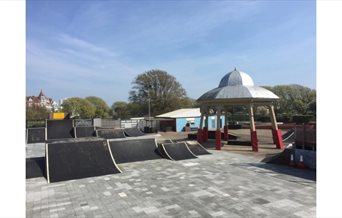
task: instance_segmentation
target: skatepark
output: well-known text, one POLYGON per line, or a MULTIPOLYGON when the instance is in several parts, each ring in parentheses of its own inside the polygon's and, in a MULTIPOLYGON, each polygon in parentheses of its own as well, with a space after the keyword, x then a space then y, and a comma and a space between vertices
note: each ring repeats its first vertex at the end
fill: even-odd
MULTIPOLYGON (((26 217, 219 217, 315 217, 316 192, 315 171, 304 170, 282 165, 268 164, 260 161, 270 153, 281 153, 278 149, 269 145, 273 144, 271 132, 259 134, 260 148, 258 153, 250 151, 250 146, 238 145, 223 145, 220 151, 215 150, 215 140, 209 140, 202 145, 194 140, 186 140, 187 135, 170 132, 162 132, 155 134, 144 134, 138 129, 128 131, 137 132, 139 136, 129 137, 124 129, 107 130, 106 138, 98 136, 96 128, 91 127, 83 131, 82 137, 76 138, 81 128, 73 127, 72 121, 51 122, 47 121, 47 128, 27 137, 27 171, 26 188, 27 192, 26 217), (60 123, 52 127, 54 134, 49 133, 49 128, 56 123, 60 123)), ((243 130, 235 131, 241 139, 245 134, 243 130)))
POLYGON ((209 91, 199 98, 201 115, 197 132, 168 132, 144 133, 139 125, 129 128, 121 128, 96 126, 94 121, 66 119, 58 120, 47 120, 42 128, 27 129, 26 136, 26 217, 270 217, 316 217, 316 124, 293 125, 286 129, 276 121, 273 103, 278 97, 268 90, 253 85, 252 79, 244 73, 235 69, 222 78, 219 87, 209 91), (236 104, 247 106, 250 120, 245 129, 228 129, 227 108, 236 104), (269 109, 271 122, 261 126, 254 121, 254 106, 263 105, 269 109), (209 116, 217 116, 215 129, 208 129, 209 116))

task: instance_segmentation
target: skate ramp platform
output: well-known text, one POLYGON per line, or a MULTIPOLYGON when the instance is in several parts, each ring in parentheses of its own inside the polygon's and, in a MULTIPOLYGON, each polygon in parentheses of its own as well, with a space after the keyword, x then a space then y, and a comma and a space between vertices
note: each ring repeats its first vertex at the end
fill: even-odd
POLYGON ((37 157, 33 158, 26 158, 26 179, 41 177, 45 177, 46 179, 46 158, 44 157, 37 157))
POLYGON ((185 141, 186 144, 192 153, 196 155, 196 156, 201 155, 206 155, 211 154, 208 150, 199 143, 196 141, 185 141))
POLYGON ((69 119, 65 119, 67 120, 46 120, 47 135, 46 139, 48 140, 53 139, 59 139, 74 138, 74 131, 73 124, 73 120, 69 119))
POLYGON ((27 136, 26 141, 28 144, 31 143, 38 143, 45 142, 46 134, 46 130, 43 126, 43 128, 29 128, 27 129, 26 138, 27 136))
POLYGON ((96 137, 96 132, 95 127, 85 127, 81 126, 83 127, 76 127, 74 128, 75 138, 94 137, 96 137))
POLYGON ((134 128, 125 128, 124 131, 125 134, 130 137, 134 137, 146 135, 136 127, 132 127, 134 128))
POLYGON ((149 138, 139 139, 135 138, 133 139, 121 139, 109 140, 109 144, 114 158, 118 164, 131 162, 151 160, 157 159, 161 159, 162 158, 159 154, 157 147, 156 140, 153 138, 149 138))
POLYGON ((180 142, 178 143, 166 143, 162 144, 162 147, 165 153, 168 157, 169 159, 178 161, 179 160, 192 159, 197 158, 195 154, 193 154, 186 144, 185 142, 180 142))
POLYGON ((126 138, 125 137, 124 131, 125 130, 121 129, 105 128, 107 129, 102 128, 104 129, 96 129, 96 136, 99 137, 107 139, 126 138))
MULTIPOLYGON (((188 139, 191 140, 197 140, 197 133, 189 133, 188 135, 188 139)), ((208 131, 208 139, 215 139, 216 135, 215 137, 215 131, 208 131)), ((236 135, 228 132, 228 137, 231 141, 231 139, 234 140, 238 139, 239 137, 236 135)), ((224 133, 221 132, 221 139, 224 140, 224 133)))
POLYGON ((110 148, 107 140, 99 139, 75 140, 59 141, 46 144, 46 158, 47 178, 49 183, 54 182, 64 181, 111 174, 121 173, 121 172, 111 154, 110 148))

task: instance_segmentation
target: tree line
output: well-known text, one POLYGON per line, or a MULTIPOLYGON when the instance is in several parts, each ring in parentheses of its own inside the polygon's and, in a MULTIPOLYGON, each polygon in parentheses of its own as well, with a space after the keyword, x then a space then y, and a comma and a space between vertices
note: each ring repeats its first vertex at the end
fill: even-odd
MULTIPOLYGON (((169 112, 177 109, 199 107, 198 103, 193 99, 187 96, 186 90, 182 86, 175 77, 162 70, 150 70, 138 75, 132 82, 132 87, 129 93, 129 97, 127 102, 123 101, 116 101, 109 107, 103 99, 95 96, 89 96, 85 98, 73 97, 64 101, 60 110, 62 112, 69 113, 72 117, 83 118, 101 118, 128 119, 132 117, 141 117, 148 116, 149 112, 152 117, 160 114, 169 112)), ((308 114, 316 117, 316 90, 298 85, 278 85, 276 86, 265 86, 263 87, 273 92, 281 98, 275 102, 275 110, 278 120, 285 122, 290 122, 293 115, 304 114, 308 114)), ((27 120, 33 120, 46 119, 49 113, 46 109, 42 108, 35 109, 27 107, 26 112, 27 120)), ((239 119, 238 114, 245 115, 245 107, 236 107, 228 112, 237 116, 233 119, 239 119)), ((257 114, 260 118, 264 117, 266 122, 268 115, 267 107, 257 107, 257 114)))

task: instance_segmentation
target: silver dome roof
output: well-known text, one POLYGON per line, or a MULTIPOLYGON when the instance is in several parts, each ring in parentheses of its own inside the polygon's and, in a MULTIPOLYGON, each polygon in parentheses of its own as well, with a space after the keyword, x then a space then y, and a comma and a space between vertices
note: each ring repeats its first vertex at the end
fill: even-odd
POLYGON ((271 101, 280 98, 272 92, 264 88, 258 86, 254 86, 254 83, 251 77, 247 74, 238 70, 234 69, 234 70, 225 75, 221 80, 218 88, 213 89, 203 94, 198 100, 199 101, 234 100, 246 100, 253 99, 257 100, 257 99, 265 101, 271 101))
POLYGON ((251 77, 247 74, 241 71, 236 70, 236 67, 234 70, 228 73, 222 78, 218 87, 231 86, 243 85, 246 86, 254 86, 254 83, 251 77))

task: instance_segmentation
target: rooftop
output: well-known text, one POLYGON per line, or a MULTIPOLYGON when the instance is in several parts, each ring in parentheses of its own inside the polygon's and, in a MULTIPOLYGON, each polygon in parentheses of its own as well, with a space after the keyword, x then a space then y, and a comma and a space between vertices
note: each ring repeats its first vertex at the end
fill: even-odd
POLYGON ((201 117, 200 108, 186 108, 184 109, 180 109, 163 114, 162 114, 155 117, 162 118, 173 118, 190 117, 201 117))
POLYGON ((250 101, 248 100, 272 101, 280 98, 272 92, 264 88, 254 85, 253 79, 247 74, 241 71, 234 69, 234 70, 226 74, 221 80, 218 87, 208 91, 201 96, 197 101, 204 102, 209 101, 223 101, 221 100, 228 101, 250 101))

